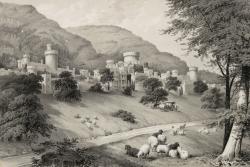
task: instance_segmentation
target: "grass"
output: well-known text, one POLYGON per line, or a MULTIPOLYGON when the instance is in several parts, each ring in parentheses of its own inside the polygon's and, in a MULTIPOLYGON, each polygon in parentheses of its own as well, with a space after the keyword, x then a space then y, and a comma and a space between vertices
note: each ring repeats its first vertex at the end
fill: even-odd
POLYGON ((44 111, 50 115, 51 122, 59 129, 51 135, 56 139, 66 137, 89 138, 95 136, 105 135, 104 129, 113 133, 125 131, 138 128, 156 125, 197 120, 201 120, 214 117, 214 113, 202 111, 200 108, 201 106, 199 98, 195 96, 181 97, 173 95, 169 95, 169 100, 176 101, 181 112, 161 112, 143 105, 139 103, 140 98, 145 94, 142 92, 135 92, 133 97, 124 96, 120 93, 101 94, 87 91, 90 85, 84 85, 86 91, 82 92, 82 102, 71 104, 57 101, 51 96, 41 95, 41 100, 44 106, 44 111), (111 114, 121 109, 131 112, 135 116, 137 124, 128 123, 119 119, 115 119, 111 114), (81 119, 86 117, 90 117, 91 118, 98 117, 97 126, 93 130, 89 130, 86 126, 81 123, 81 119), (79 119, 73 118, 78 114, 81 118, 79 119))

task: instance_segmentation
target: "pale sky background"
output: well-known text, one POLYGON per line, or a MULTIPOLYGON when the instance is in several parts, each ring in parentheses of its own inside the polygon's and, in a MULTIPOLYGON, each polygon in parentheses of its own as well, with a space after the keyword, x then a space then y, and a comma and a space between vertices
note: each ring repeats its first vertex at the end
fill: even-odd
POLYGON ((127 29, 156 45, 159 50, 172 53, 177 56, 186 61, 189 66, 195 65, 201 68, 207 68, 202 64, 205 64, 198 59, 193 57, 193 55, 187 55, 186 52, 180 44, 175 41, 176 38, 168 35, 161 35, 161 30, 167 27, 168 18, 166 18, 165 13, 168 9, 165 0, 0 0, 0 1, 5 2, 21 4, 30 4, 36 7, 36 9, 50 19, 57 21, 61 27, 67 27, 87 25, 116 25, 127 29))

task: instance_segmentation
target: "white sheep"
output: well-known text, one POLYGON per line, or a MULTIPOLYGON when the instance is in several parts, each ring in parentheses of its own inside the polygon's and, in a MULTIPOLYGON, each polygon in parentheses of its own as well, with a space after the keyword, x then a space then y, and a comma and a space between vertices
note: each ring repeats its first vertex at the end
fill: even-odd
POLYGON ((168 154, 169 152, 169 146, 167 145, 158 145, 156 149, 157 153, 164 153, 168 154))
POLYGON ((156 150, 156 148, 158 144, 158 139, 154 136, 150 136, 148 139, 148 143, 152 149, 152 150, 156 150))
POLYGON ((160 136, 159 134, 157 138, 159 143, 160 144, 165 144, 167 140, 167 138, 164 134, 160 134, 160 136))
POLYGON ((176 158, 178 155, 178 151, 176 150, 170 150, 169 152, 169 156, 173 158, 176 158))
POLYGON ((184 130, 185 129, 179 129, 175 132, 179 135, 185 135, 184 130))
POLYGON ((149 144, 145 144, 141 146, 137 155, 138 158, 140 158, 140 157, 149 155, 150 151, 150 147, 151 148, 149 144))
POLYGON ((92 127, 91 123, 87 122, 85 122, 85 124, 90 130, 92 127))
POLYGON ((85 124, 86 120, 84 119, 82 119, 81 122, 83 124, 85 124))
POLYGON ((94 120, 92 120, 92 124, 95 125, 97 124, 97 122, 94 118, 94 120))
POLYGON ((178 147, 177 150, 181 159, 186 160, 189 156, 189 155, 188 151, 184 150, 180 147, 178 147))
POLYGON ((209 134, 209 130, 207 128, 203 127, 204 128, 199 129, 199 133, 208 135, 209 134))

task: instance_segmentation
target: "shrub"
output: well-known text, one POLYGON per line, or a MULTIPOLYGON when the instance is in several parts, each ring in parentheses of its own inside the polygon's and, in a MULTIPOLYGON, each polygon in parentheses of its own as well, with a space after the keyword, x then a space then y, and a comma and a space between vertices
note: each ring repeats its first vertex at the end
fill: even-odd
POLYGON ((91 86, 89 90, 89 91, 93 92, 104 93, 104 92, 100 83, 96 83, 96 84, 91 86))
POLYGON ((129 122, 134 124, 135 122, 136 124, 135 117, 132 113, 131 113, 127 111, 123 110, 119 110, 111 115, 114 117, 120 118, 124 121, 129 122))
POLYGON ((201 98, 202 106, 203 109, 217 109, 223 107, 224 107, 224 93, 221 92, 219 88, 212 88, 208 90, 207 90, 201 98))
POLYGON ((104 134, 105 136, 109 136, 112 135, 112 132, 107 130, 104 130, 104 134))
POLYGON ((132 87, 128 86, 129 87, 125 87, 122 93, 127 96, 132 96, 132 87))
POLYGON ((208 85, 202 81, 199 80, 199 81, 194 82, 194 92, 197 93, 201 94, 207 90, 208 90, 208 85))

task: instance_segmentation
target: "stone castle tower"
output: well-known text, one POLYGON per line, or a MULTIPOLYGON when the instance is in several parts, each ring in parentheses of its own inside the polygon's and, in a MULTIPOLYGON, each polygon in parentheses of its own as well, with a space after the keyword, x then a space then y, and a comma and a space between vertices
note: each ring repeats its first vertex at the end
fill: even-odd
POLYGON ((51 44, 47 44, 47 49, 44 54, 45 54, 45 63, 48 67, 51 72, 55 72, 57 70, 58 66, 58 53, 57 51, 52 49, 51 44))
POLYGON ((195 82, 199 80, 198 73, 198 68, 196 67, 189 67, 189 72, 188 73, 189 79, 193 82, 195 82))

